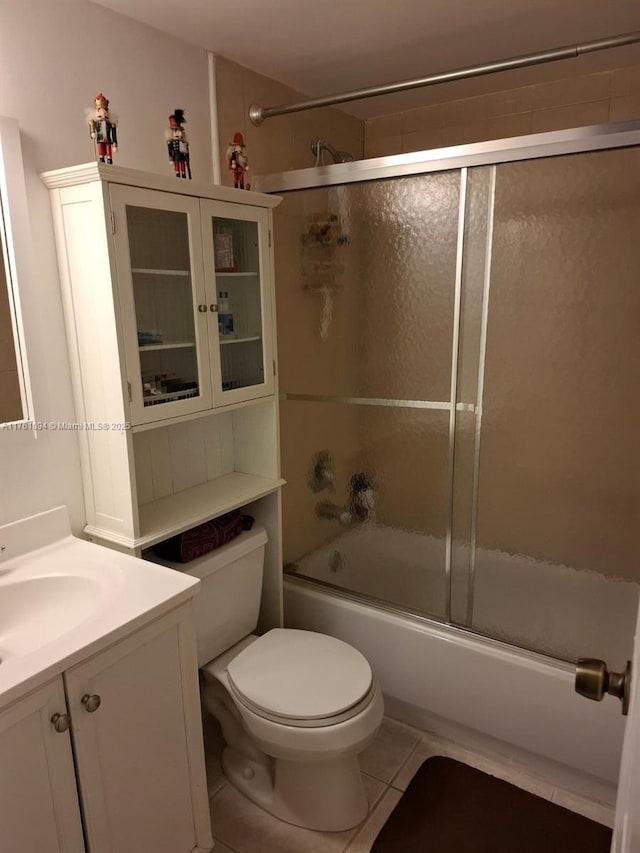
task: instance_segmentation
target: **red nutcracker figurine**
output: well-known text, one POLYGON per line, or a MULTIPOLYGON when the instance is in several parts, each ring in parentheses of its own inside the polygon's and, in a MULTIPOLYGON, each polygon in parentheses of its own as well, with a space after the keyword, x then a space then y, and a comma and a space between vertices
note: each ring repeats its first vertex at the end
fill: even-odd
POLYGON ((94 100, 94 108, 88 120, 90 135, 95 142, 99 162, 105 162, 112 165, 112 151, 117 151, 117 140, 116 121, 110 116, 109 107, 109 101, 101 92, 94 100))
POLYGON ((179 178, 191 178, 189 146, 186 133, 183 126, 185 122, 184 113, 183 109, 176 109, 173 114, 169 116, 169 128, 165 134, 167 145, 169 160, 174 163, 175 175, 179 178))
POLYGON ((228 164, 228 168, 234 173, 234 188, 245 189, 245 184, 244 182, 245 174, 248 170, 248 158, 244 150, 245 145, 242 133, 236 132, 226 152, 226 156, 228 164))

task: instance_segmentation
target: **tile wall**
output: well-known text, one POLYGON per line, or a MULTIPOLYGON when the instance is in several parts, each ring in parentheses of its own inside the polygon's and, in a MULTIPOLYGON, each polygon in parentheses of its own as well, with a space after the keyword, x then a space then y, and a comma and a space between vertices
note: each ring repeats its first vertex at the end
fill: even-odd
POLYGON ((248 119, 249 106, 254 103, 266 107, 296 102, 306 98, 301 93, 218 55, 216 62, 217 96, 218 103, 220 156, 223 184, 233 186, 232 175, 227 168, 225 152, 235 133, 243 132, 249 164, 250 175, 265 174, 314 166, 315 160, 309 144, 314 136, 327 140, 338 150, 348 150, 357 160, 363 157, 364 128, 361 120, 338 109, 332 108, 318 109, 270 119, 257 128, 248 119))
POLYGON ((506 90, 501 92, 438 104, 370 119, 365 122, 365 157, 369 158, 445 146, 462 144, 581 126, 640 118, 640 67, 633 66, 506 90))

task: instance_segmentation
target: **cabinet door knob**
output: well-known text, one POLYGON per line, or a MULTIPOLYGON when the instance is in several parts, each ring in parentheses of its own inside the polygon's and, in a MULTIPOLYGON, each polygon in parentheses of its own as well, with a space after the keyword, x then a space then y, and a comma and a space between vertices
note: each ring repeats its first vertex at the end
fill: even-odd
POLYGON ((207 311, 207 305, 205 304, 199 304, 198 307, 198 311, 201 313, 206 313, 207 311))
POLYGON ((216 313, 218 312, 218 305, 216 304, 212 304, 208 307, 210 307, 210 311, 216 313))
POLYGON ((61 733, 67 731, 70 727, 71 723, 71 719, 69 715, 65 714, 55 713, 51 718, 51 722, 56 732, 61 733))
POLYGON ((101 697, 96 694, 85 694, 81 699, 81 703, 85 708, 87 712, 92 713, 96 711, 100 707, 101 703, 101 697))

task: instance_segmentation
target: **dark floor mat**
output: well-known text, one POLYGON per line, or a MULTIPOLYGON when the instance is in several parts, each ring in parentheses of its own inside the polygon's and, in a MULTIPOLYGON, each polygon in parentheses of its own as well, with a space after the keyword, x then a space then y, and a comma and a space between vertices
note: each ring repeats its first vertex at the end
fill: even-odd
POLYGON ((423 763, 377 837, 370 853, 609 853, 612 833, 610 829, 512 785, 452 759, 436 756, 423 763))

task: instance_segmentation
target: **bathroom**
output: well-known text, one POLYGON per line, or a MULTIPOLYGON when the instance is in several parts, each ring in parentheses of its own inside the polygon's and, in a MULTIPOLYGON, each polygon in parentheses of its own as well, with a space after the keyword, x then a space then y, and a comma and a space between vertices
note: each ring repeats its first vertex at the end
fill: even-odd
MULTIPOLYGON (((411 94, 401 106, 385 107, 365 119, 339 108, 324 108, 268 120, 258 128, 246 116, 251 102, 267 106, 300 100, 301 93, 228 58, 221 47, 213 62, 205 50, 151 26, 126 18, 127 3, 111 3, 112 9, 79 0, 56 2, 3 2, 0 14, 0 115, 14 117, 20 124, 32 238, 38 250, 30 253, 34 285, 21 292, 31 392, 38 421, 75 421, 75 414, 48 193, 38 176, 44 171, 87 162, 93 157, 83 114, 95 92, 105 91, 119 120, 118 165, 168 175, 163 135, 165 116, 179 105, 186 109, 194 177, 208 181, 212 179, 210 64, 215 65, 218 161, 236 131, 244 132, 252 176, 276 174, 315 165, 310 139, 318 137, 359 159, 639 118, 640 57, 632 46, 580 60, 581 74, 551 64, 541 67, 538 78, 518 72, 500 82, 438 92, 439 86, 411 94)), ((346 504, 350 476, 366 469, 368 459, 358 455, 363 433, 383 443, 385 425, 362 425, 377 412, 334 406, 286 400, 282 407, 309 407, 317 429, 294 463, 296 481, 286 469, 292 459, 283 458, 285 533, 285 561, 293 563, 343 532, 338 521, 315 516, 316 502, 346 504), (313 492, 305 482, 313 454, 326 449, 331 453, 335 491, 313 492), (297 531, 287 533, 287 512, 298 503, 297 531)), ((0 433, 0 523, 7 523, 62 504, 68 507, 74 532, 81 533, 86 522, 77 435, 70 431, 31 433, 0 433)), ((314 339, 319 354, 313 365, 328 375, 347 364, 359 369, 363 354, 354 350, 365 342, 337 326, 353 322, 344 305, 356 314, 361 293, 349 287, 349 269, 344 270, 341 293, 335 293, 327 341, 314 339)), ((288 299, 277 298, 279 330, 287 329, 295 305, 308 316, 301 332, 320 329, 323 295, 298 290, 288 299)), ((405 726, 432 730, 433 720, 418 715, 430 671, 414 681, 407 704, 388 702, 388 711, 405 726)), ((283 334, 280 340, 280 391, 301 394, 339 393, 312 389, 306 376, 296 377, 290 354, 291 337, 283 334)), ((379 489, 374 491, 375 509, 381 516, 392 482, 383 475, 404 452, 390 440, 387 455, 375 465, 379 489)), ((443 485, 427 478, 416 495, 396 495, 403 517, 389 525, 418 529, 406 516, 428 492, 443 485)), ((591 38, 637 29, 637 21, 619 5, 619 18, 583 34, 591 38)), ((572 27, 562 39, 552 25, 538 49, 574 41, 572 27)), ((500 741, 500 720, 489 707, 487 727, 495 741, 500 741)), ((242 24, 248 41, 260 42, 260 33, 250 19, 242 24)), ((282 447, 291 447, 290 423, 281 417, 282 447)), ((584 712, 610 719, 608 700, 584 712)), ((489 61, 527 50, 491 50, 482 58, 489 61)), ((397 642, 388 616, 384 645, 397 642)), ((342 91, 350 87, 329 77, 328 91, 342 91)), ((388 732, 409 734, 410 750, 414 728, 389 727, 388 732)), ((418 68, 399 77, 430 73, 428 61, 418 68)), ((337 624, 351 619, 347 610, 330 616, 337 624)), ((441 718, 456 716, 445 703, 437 709, 441 718)), ((456 724, 468 733, 474 721, 460 717, 456 724)), ((447 460, 439 460, 438 478, 447 477, 447 460)), ((536 751, 522 741, 517 757, 536 751)), ((442 59, 442 69, 467 65, 468 61, 449 63, 442 59)), ((606 657, 606 650, 584 649, 584 654, 606 657)), ((455 740, 460 728, 438 732, 455 740)), ((231 187, 231 175, 222 170, 220 180, 231 187)), ((353 260, 355 239, 343 249, 353 260)), ((401 670, 384 676, 403 681, 401 670)), ((276 229, 276 265, 281 246, 276 229)), ((596 800, 612 793, 599 788, 596 800)), ((341 575, 339 570, 329 577, 331 584, 341 575)), ((610 661, 618 670, 625 660, 610 661)), ((515 762, 516 748, 506 758, 515 762)), ((339 194, 332 190, 329 206, 339 194)), ((364 78, 357 85, 372 85, 364 78)))

